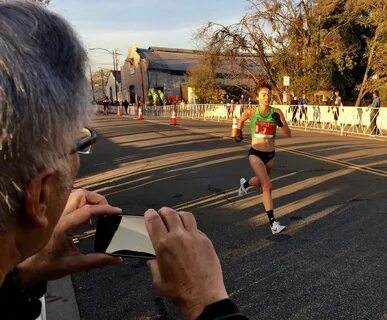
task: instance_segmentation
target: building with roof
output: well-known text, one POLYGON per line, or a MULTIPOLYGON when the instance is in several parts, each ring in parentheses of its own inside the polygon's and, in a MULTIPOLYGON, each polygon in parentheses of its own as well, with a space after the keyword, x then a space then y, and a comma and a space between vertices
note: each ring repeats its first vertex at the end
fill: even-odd
POLYGON ((105 88, 105 92, 106 96, 111 100, 109 101, 113 101, 118 100, 116 101, 122 100, 121 79, 121 71, 118 71, 112 70, 108 78, 105 88))
MULTIPOLYGON (((190 69, 199 63, 203 61, 204 51, 183 49, 158 47, 150 47, 147 49, 143 49, 133 46, 128 49, 128 54, 121 69, 121 100, 127 99, 132 104, 147 101, 149 89, 154 89, 162 91, 165 97, 175 97, 184 98, 187 102, 188 94, 188 88, 187 84, 188 78, 187 74, 190 69)), ((252 85, 252 80, 247 73, 253 73, 258 75, 263 73, 256 64, 242 56, 238 59, 228 59, 225 57, 220 57, 219 62, 216 67, 217 80, 227 86, 231 86, 235 85, 239 86, 243 85, 247 86, 252 85), (248 68, 249 72, 245 72, 248 68)))
POLYGON ((148 90, 152 88, 163 91, 165 97, 172 96, 182 96, 181 84, 187 82, 187 73, 189 69, 198 63, 202 54, 201 51, 180 49, 155 47, 150 47, 147 49, 141 49, 133 46, 129 48, 127 57, 124 64, 121 69, 122 81, 122 99, 126 99, 133 104, 147 99, 148 90))

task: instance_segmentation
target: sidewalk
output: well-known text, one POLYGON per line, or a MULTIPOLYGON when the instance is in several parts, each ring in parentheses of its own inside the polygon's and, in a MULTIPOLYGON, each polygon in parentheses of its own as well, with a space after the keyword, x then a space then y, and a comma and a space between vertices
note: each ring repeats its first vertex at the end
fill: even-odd
POLYGON ((71 276, 68 276, 61 279, 53 281, 48 281, 47 292, 45 296, 46 306, 46 320, 80 320, 80 317, 77 303, 76 301, 72 283, 71 276))

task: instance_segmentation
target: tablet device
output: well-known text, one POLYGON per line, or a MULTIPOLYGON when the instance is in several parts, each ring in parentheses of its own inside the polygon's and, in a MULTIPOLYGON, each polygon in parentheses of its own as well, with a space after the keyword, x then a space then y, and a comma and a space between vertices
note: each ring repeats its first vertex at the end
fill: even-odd
POLYGON ((101 216, 97 218, 97 223, 95 240, 94 245, 95 252, 98 252, 125 257, 129 257, 151 259, 155 257, 155 253, 152 244, 145 226, 144 216, 118 215, 112 215, 110 216, 101 216))

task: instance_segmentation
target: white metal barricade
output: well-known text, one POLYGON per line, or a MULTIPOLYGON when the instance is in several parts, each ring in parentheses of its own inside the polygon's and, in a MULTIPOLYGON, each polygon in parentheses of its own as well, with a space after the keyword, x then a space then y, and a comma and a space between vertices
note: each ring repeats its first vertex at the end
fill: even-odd
MULTIPOLYGON (((302 128, 305 130, 334 131, 342 135, 349 134, 354 134, 370 136, 377 134, 380 136, 385 136, 387 131, 387 108, 374 109, 367 107, 342 106, 338 107, 313 105, 306 105, 304 111, 301 106, 281 105, 275 105, 274 107, 281 109, 289 126, 302 128)), ((231 121, 234 116, 239 118, 245 109, 253 106, 247 105, 235 105, 232 113, 224 104, 175 104, 177 105, 153 106, 148 106, 142 107, 142 111, 145 117, 149 116, 154 117, 171 117, 172 110, 175 110, 178 118, 182 118, 202 120, 231 121)), ((134 106, 129 106, 128 111, 128 116, 137 116, 138 112, 138 107, 134 106)), ((110 107, 110 113, 116 113, 116 107, 110 107)), ((101 105, 99 111, 103 110, 101 105)))

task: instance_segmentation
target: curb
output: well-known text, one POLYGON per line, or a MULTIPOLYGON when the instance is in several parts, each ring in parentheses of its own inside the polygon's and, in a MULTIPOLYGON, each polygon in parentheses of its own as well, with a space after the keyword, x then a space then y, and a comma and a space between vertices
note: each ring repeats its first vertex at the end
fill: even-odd
POLYGON ((81 320, 78 307, 75 297, 71 276, 69 276, 53 281, 49 281, 47 285, 47 292, 45 297, 46 320, 81 320))

